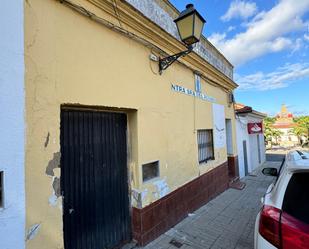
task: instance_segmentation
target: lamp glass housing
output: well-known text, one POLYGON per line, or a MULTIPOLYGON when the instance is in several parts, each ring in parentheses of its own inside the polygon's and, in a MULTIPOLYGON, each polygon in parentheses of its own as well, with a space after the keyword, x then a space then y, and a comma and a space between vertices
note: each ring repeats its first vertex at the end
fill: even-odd
POLYGON ((189 46, 199 41, 203 28, 205 21, 203 17, 195 10, 192 4, 188 4, 186 10, 180 13, 180 14, 178 18, 173 21, 177 24, 176 25, 181 39, 187 46, 189 46))

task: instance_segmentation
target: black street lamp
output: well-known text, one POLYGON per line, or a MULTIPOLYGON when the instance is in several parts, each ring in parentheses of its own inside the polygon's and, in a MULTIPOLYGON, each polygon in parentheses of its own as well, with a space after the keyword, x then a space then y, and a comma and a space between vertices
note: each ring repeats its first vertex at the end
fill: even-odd
POLYGON ((180 13, 179 17, 174 20, 175 22, 181 39, 188 49, 174 55, 169 56, 165 58, 159 59, 159 71, 162 75, 162 71, 166 69, 174 62, 180 57, 184 56, 188 54, 192 51, 193 47, 192 45, 199 42, 205 21, 203 17, 199 14, 192 4, 188 4, 185 10, 180 13))

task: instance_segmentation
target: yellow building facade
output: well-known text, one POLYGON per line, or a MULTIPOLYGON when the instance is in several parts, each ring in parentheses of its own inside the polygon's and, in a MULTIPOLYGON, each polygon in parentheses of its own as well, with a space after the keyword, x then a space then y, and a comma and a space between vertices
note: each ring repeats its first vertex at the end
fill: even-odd
MULTIPOLYGON (((150 54, 160 57, 184 50, 183 44, 127 1, 75 0, 71 2, 51 0, 29 0, 24 2, 25 14, 25 69, 26 131, 25 140, 26 248, 32 249, 79 248, 70 242, 106 245, 107 249, 135 238, 142 246, 174 225, 188 214, 227 188, 229 179, 227 161, 233 168, 237 163, 234 110, 231 95, 236 86, 231 77, 212 65, 195 51, 168 68, 161 76, 158 72, 158 62, 149 59, 150 54), (85 154, 90 146, 94 152, 98 143, 94 126, 103 124, 106 116, 112 120, 100 141, 109 147, 118 150, 113 167, 117 167, 118 158, 125 152, 111 144, 122 136, 115 138, 114 129, 121 124, 126 135, 123 141, 126 147, 125 156, 126 174, 117 180, 123 189, 106 188, 107 196, 96 211, 104 209, 107 214, 117 207, 123 215, 119 222, 125 220, 128 229, 108 244, 103 241, 87 242, 87 234, 94 225, 97 229, 94 238, 101 233, 114 233, 117 227, 97 228, 104 225, 104 215, 94 223, 88 222, 93 205, 97 205, 96 196, 103 190, 97 185, 91 186, 92 182, 113 183, 113 175, 106 176, 103 169, 102 178, 96 170, 90 175, 85 167, 100 154, 85 154), (207 129, 212 136, 213 156, 203 163, 199 162, 199 141, 198 134, 207 129), (76 207, 63 205, 67 197, 79 202, 81 211, 76 207), (90 133, 88 142, 74 142, 84 131, 90 133), (84 154, 74 154, 81 145, 85 149, 84 154), (201 92, 196 91, 196 79, 200 80, 201 92), (73 222, 67 219, 75 214, 80 217, 73 222), (76 173, 77 167, 75 159, 83 171, 76 173), (71 163, 70 172, 63 168, 71 163), (108 146, 105 136, 111 136, 108 146), (72 180, 69 176, 78 177, 78 181, 72 180), (82 186, 71 186, 80 181, 82 186), (76 191, 75 197, 71 194, 69 190, 76 191), (73 141, 71 147, 65 143, 73 141), (63 180, 63 173, 68 175, 63 180), (77 231, 71 232, 74 226, 77 231)), ((167 1, 154 1, 157 6, 174 18, 179 12, 167 1)), ((204 38, 202 42, 232 71, 232 65, 204 38)))

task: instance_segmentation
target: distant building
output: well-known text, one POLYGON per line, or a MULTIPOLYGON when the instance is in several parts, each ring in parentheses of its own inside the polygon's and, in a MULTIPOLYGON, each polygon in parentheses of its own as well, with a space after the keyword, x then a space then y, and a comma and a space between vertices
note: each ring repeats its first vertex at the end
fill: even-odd
POLYGON ((252 107, 246 106, 242 104, 235 104, 236 124, 237 146, 238 155, 239 175, 240 179, 246 175, 247 175, 259 166, 264 163, 266 159, 265 154, 265 145, 263 131, 263 120, 266 116, 266 114, 253 110, 252 107))
POLYGON ((276 120, 274 124, 273 123, 273 128, 274 128, 282 132, 281 136, 277 138, 273 137, 272 142, 284 147, 294 146, 298 144, 298 138, 297 136, 293 134, 293 129, 296 125, 293 119, 293 114, 289 112, 288 111, 287 107, 283 103, 280 113, 276 116, 276 120))

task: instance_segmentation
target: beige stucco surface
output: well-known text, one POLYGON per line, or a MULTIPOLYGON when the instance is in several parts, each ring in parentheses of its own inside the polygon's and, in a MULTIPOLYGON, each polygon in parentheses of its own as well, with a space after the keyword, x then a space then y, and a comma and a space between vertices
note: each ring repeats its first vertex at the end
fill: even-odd
MULTIPOLYGON (((60 177, 59 160, 56 155, 60 150, 60 112, 62 104, 75 104, 95 107, 103 109, 109 107, 127 112, 129 125, 128 140, 128 164, 130 171, 130 181, 132 190, 143 194, 143 207, 161 197, 158 184, 165 185, 169 192, 226 161, 227 157, 225 148, 215 151, 215 160, 202 165, 198 165, 196 129, 213 129, 212 110, 212 103, 182 94, 171 90, 171 84, 177 84, 194 90, 194 73, 179 63, 175 63, 160 76, 157 72, 157 64, 149 60, 150 49, 130 39, 100 25, 53 0, 27 0, 25 4, 25 16, 26 114, 26 232, 34 225, 40 225, 32 238, 27 240, 27 248, 36 249, 42 248, 47 249, 63 248, 62 221, 62 207, 61 198, 56 198, 52 185, 56 177, 60 177), (141 164, 156 160, 160 160, 160 177, 143 184, 142 179, 141 164), (46 172, 47 168, 54 165, 53 174, 46 172)), ((228 105, 227 92, 202 80, 202 91, 215 98, 216 102, 225 106, 226 118, 233 119, 233 147, 236 155, 234 115, 233 108, 228 105)), ((111 19, 105 12, 98 11, 103 17, 111 19)), ((93 7, 85 1, 80 1, 83 5, 93 7)), ((138 204, 132 196, 132 205, 138 204)))

